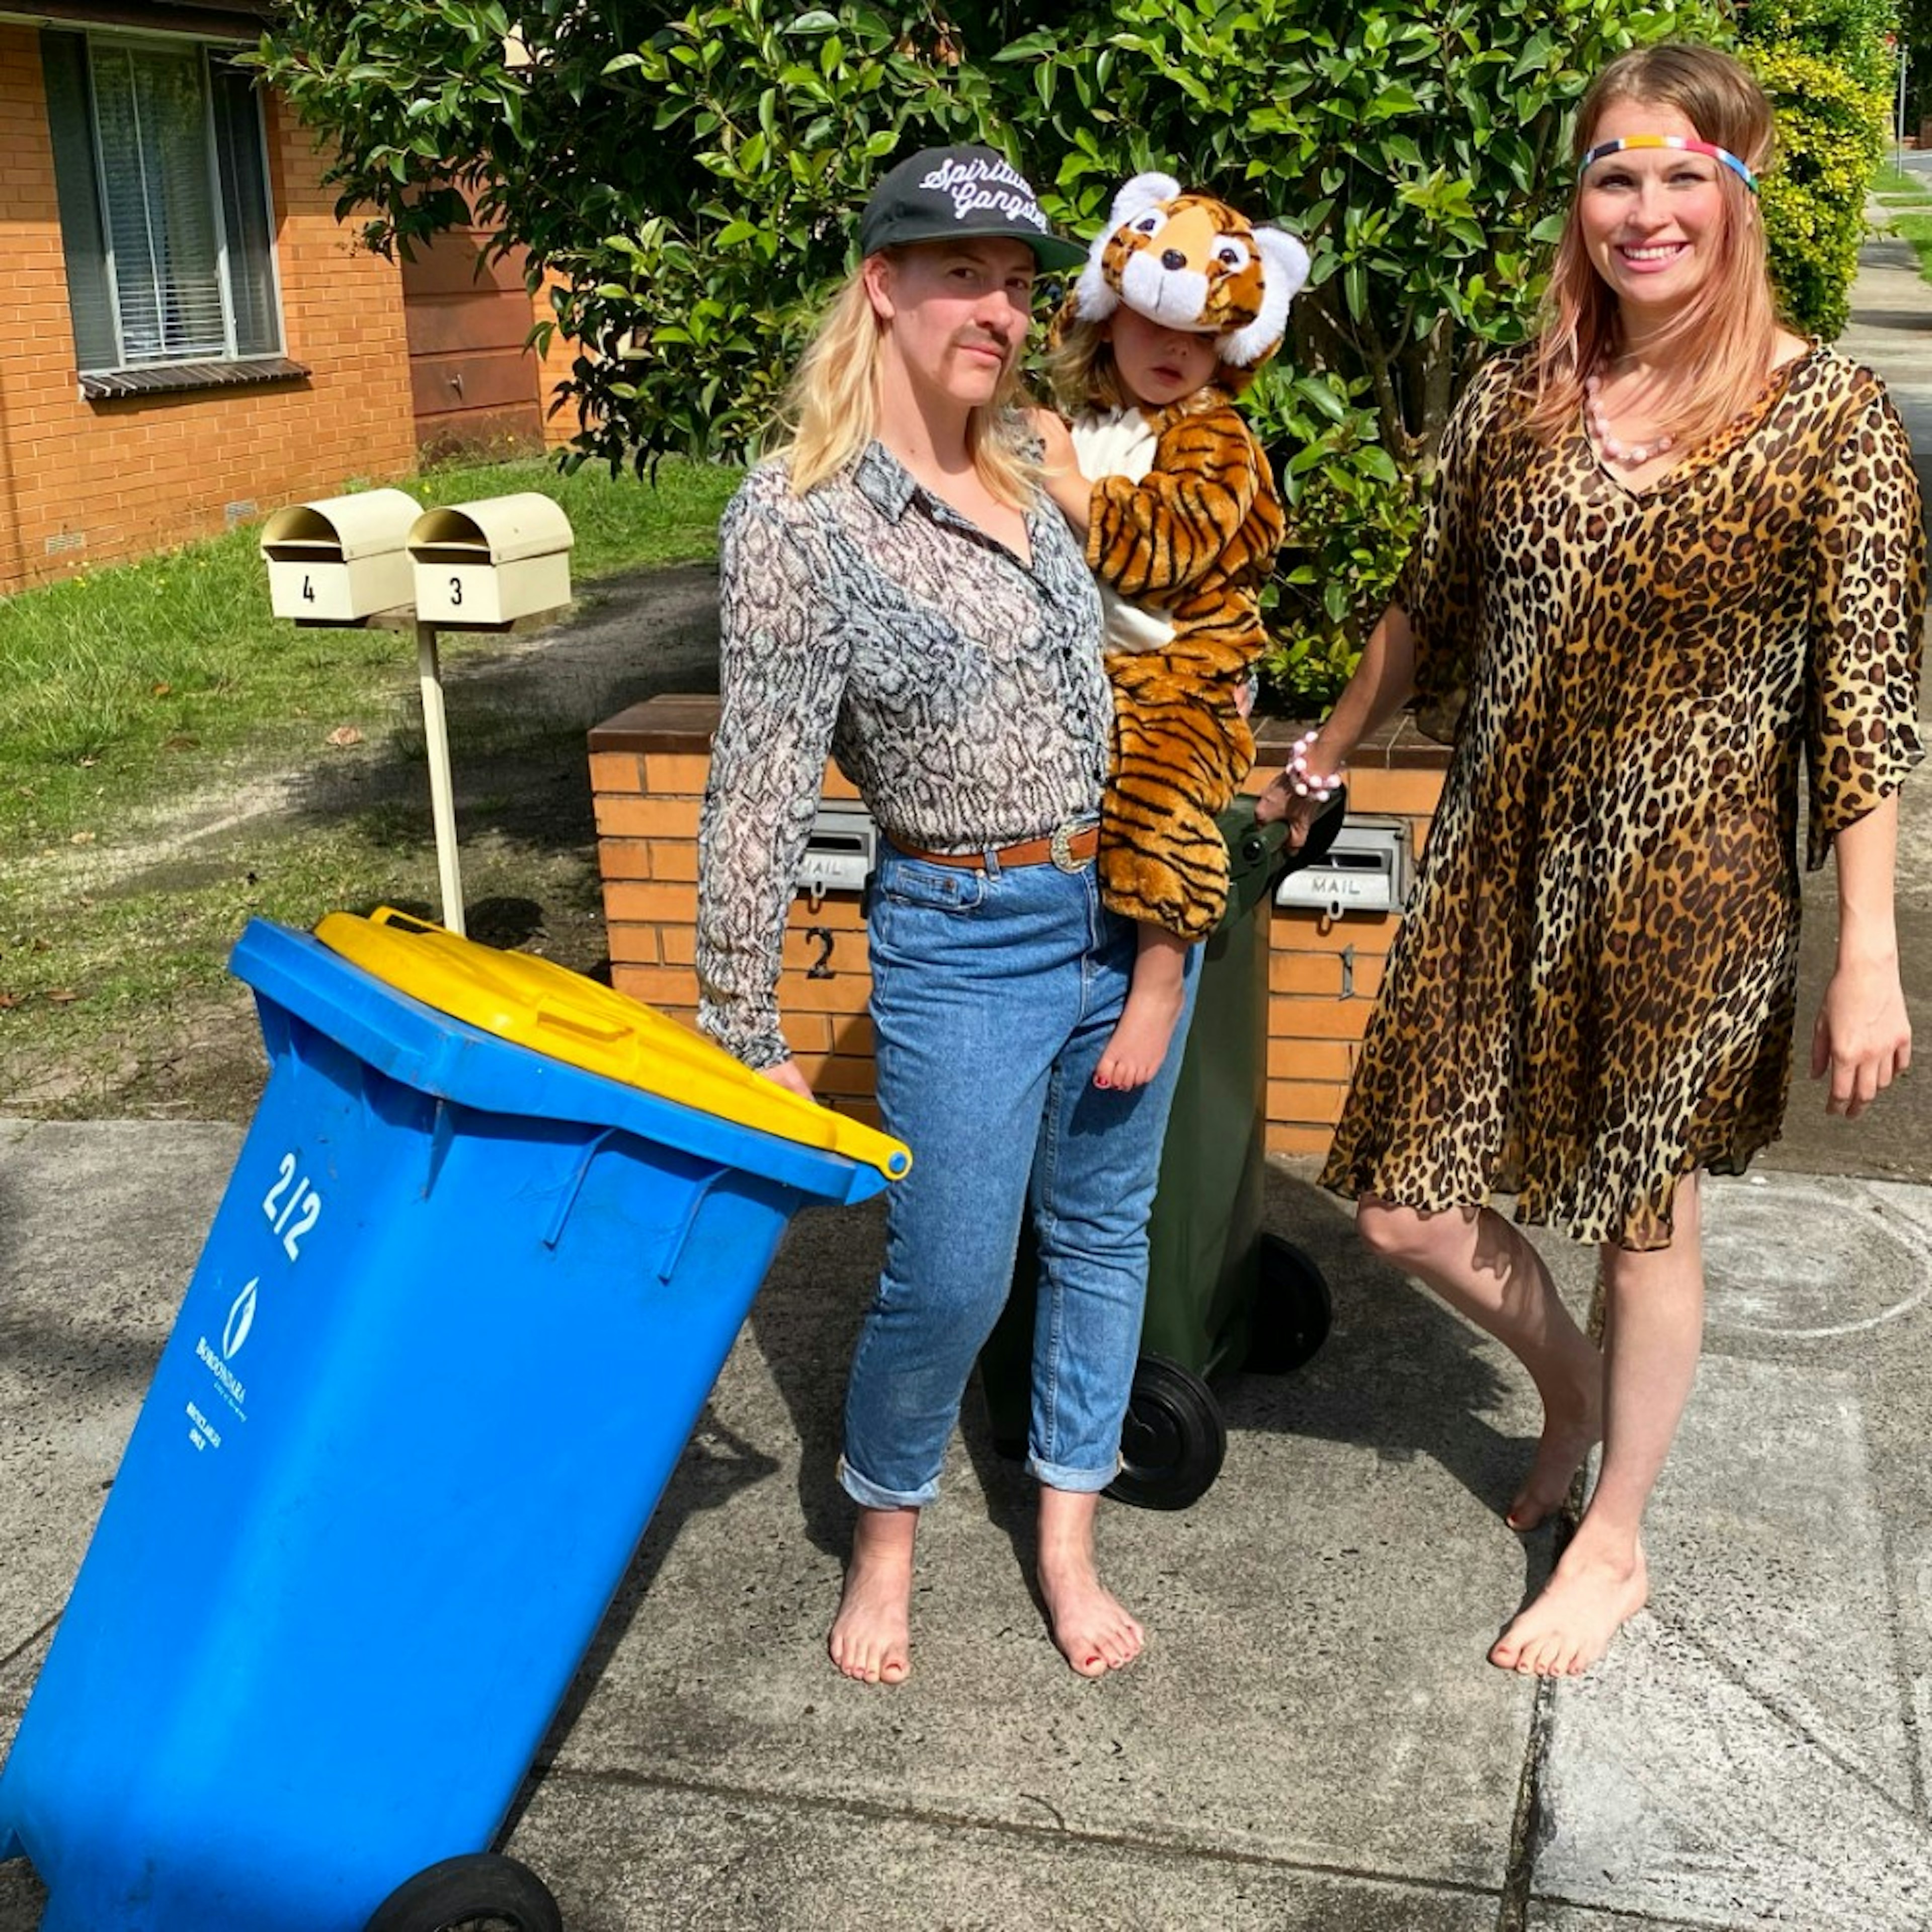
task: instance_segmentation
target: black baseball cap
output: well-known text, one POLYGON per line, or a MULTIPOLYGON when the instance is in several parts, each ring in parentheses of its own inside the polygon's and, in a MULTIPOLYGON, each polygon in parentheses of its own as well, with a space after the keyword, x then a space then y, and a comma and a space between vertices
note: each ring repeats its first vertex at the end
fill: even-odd
POLYGON ((869 199, 860 220, 861 254, 868 256, 888 247, 970 237, 1008 237, 1027 243, 1045 269, 1070 269, 1084 264, 1087 250, 1053 234, 1030 183, 990 147, 960 146, 922 150, 898 163, 885 176, 869 199))

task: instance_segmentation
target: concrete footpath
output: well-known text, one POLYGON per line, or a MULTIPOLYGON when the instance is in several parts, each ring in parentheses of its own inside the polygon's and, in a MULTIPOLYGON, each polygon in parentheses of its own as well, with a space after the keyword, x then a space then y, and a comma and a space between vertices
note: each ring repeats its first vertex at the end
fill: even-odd
MULTIPOLYGON (((1074 1678, 1048 1642, 1027 1572, 1028 1486, 993 1456, 975 1403, 923 1536, 912 1681, 892 1691, 845 1684, 822 1652, 850 1517, 832 1478, 843 1372, 879 1252, 878 1205, 796 1222, 514 1814, 505 1844, 556 1892, 571 1932, 891 1932, 1318 1928, 1332 1932, 1586 1932, 1783 1925, 1809 1932, 1918 1932, 1932 1922, 1932 1132, 1918 1072, 1864 1123, 1831 1123, 1801 1082, 1786 1140, 1758 1174, 1711 1186, 1708 1352, 1649 1531, 1654 1601, 1589 1678, 1542 1688, 1489 1669, 1483 1652, 1552 1560, 1551 1536, 1513 1537, 1498 1520, 1534 1438, 1534 1401, 1504 1356, 1353 1243, 1345 1210, 1290 1163, 1270 1170, 1270 1222, 1310 1250, 1332 1282, 1336 1321, 1326 1348, 1295 1376, 1232 1381, 1226 1471, 1190 1511, 1104 1513, 1106 1570, 1153 1634, 1137 1667, 1097 1684, 1074 1678)), ((17 1721, 239 1144, 234 1126, 0 1122, 0 1735, 17 1721)), ((1881 370, 1932 455, 1932 290, 1874 248, 1846 346, 1881 370)), ((1931 1040, 1932 784, 1909 786, 1900 898, 1920 1037, 1931 1040)), ((44 1894, 20 1864, 0 1868, 0 1932, 30 1932, 44 1894)), ((1545 1239, 1566 1295, 1588 1306, 1593 1256, 1545 1239)), ((1808 1026, 1832 930, 1827 874, 1806 954, 1808 1026)), ((478 1592, 518 1586, 514 1553, 476 1552, 478 1592)), ((437 1750, 370 1720, 371 1754, 437 1750)), ((536 1338, 545 1370, 567 1377, 568 1338, 536 1338)))

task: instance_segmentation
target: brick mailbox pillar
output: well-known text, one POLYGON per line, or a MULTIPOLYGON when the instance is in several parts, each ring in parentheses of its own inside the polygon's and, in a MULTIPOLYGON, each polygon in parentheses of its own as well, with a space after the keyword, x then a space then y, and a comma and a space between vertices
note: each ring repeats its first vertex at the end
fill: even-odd
MULTIPOLYGON (((715 697, 661 697, 632 707, 596 728, 590 735, 590 760, 613 985, 693 1025, 698 998, 694 966, 698 825, 718 707, 715 697)), ((1318 1156, 1327 1150, 1400 915, 1271 907, 1267 1144, 1270 1152, 1318 1156)), ((838 890, 792 902, 778 998, 788 1040, 815 1092, 830 1105, 874 1122, 866 940, 859 892, 838 890)), ((1416 854, 1438 800, 1448 754, 1404 720, 1360 748, 1350 776, 1351 817, 1400 826, 1416 854)), ((1256 730, 1260 752, 1251 790, 1280 767, 1298 733, 1294 725, 1263 719, 1256 730)), ((826 801, 854 801, 856 790, 829 765, 822 793, 826 801)))

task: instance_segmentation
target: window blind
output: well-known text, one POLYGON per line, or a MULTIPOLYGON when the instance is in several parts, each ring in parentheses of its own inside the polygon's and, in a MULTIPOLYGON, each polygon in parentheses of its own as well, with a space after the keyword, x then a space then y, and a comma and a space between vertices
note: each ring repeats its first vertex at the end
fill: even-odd
POLYGON ((198 50, 179 53, 96 47, 93 62, 96 128, 105 214, 126 359, 131 362, 219 358, 229 347, 214 214, 206 116, 198 50))
POLYGON ((196 46, 136 44, 50 31, 41 37, 78 363, 82 372, 278 353, 281 344, 260 110, 245 75, 196 46))

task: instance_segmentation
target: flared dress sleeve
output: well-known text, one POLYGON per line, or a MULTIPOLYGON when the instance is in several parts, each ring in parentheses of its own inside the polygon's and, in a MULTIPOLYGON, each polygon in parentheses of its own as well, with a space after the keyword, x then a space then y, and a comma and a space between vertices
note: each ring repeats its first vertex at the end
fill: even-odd
POLYGON ((1480 640, 1484 592, 1479 543, 1486 440, 1517 386, 1523 364, 1520 352, 1495 356, 1482 368, 1454 409, 1444 434, 1424 524, 1402 568, 1392 601, 1405 611, 1415 641, 1415 686, 1411 704, 1421 729, 1438 738, 1452 737, 1467 690, 1475 650, 1480 640))
POLYGON ((757 470, 728 506, 720 528, 721 711, 700 823, 698 911, 695 953, 700 1028, 750 1067, 763 1070, 790 1057, 780 1024, 777 997, 783 938, 795 877, 808 839, 844 688, 850 655, 849 627, 840 623, 826 592, 832 574, 806 512, 788 496, 782 478, 757 470))
POLYGON ((1810 795, 1807 867, 1820 867, 1837 834, 1894 792, 1924 754, 1918 717, 1928 567, 1920 490, 1904 427, 1877 378, 1858 369, 1811 510, 1814 566, 1805 732, 1810 795))

